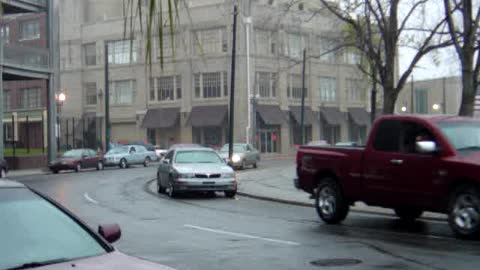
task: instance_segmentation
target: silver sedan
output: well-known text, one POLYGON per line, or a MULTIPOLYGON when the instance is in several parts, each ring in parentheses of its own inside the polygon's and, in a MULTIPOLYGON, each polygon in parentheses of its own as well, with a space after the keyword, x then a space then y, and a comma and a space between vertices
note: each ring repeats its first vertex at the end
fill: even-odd
POLYGON ((165 156, 158 168, 157 175, 157 187, 159 193, 166 192, 171 198, 175 197, 178 193, 187 192, 211 192, 220 191, 225 193, 226 197, 232 198, 236 195, 237 189, 236 175, 232 168, 226 164, 224 160, 214 150, 206 148, 180 148, 178 149, 170 150, 165 156))
POLYGON ((220 151, 220 156, 230 165, 235 168, 245 169, 246 166, 252 166, 257 169, 257 165, 260 160, 260 155, 259 151, 249 144, 241 143, 235 143, 233 147, 233 155, 231 161, 229 158, 229 145, 227 144, 222 147, 220 151))

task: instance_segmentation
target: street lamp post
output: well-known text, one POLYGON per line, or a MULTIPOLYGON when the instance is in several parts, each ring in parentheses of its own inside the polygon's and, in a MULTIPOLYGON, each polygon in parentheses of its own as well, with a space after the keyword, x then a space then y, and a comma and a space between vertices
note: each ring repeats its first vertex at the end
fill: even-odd
POLYGON ((57 148, 57 152, 61 151, 60 150, 60 121, 61 109, 66 99, 66 95, 62 92, 58 94, 55 97, 57 104, 57 109, 56 126, 56 130, 57 148))

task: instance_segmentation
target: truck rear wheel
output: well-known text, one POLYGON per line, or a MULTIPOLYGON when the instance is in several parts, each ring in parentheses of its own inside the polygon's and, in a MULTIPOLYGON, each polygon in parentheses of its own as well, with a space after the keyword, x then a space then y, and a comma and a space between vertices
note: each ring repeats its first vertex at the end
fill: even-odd
POLYGON ((315 193, 315 207, 317 212, 319 216, 325 223, 330 224, 337 224, 342 222, 346 217, 349 211, 349 204, 344 196, 340 187, 334 179, 330 178, 325 178, 321 180, 315 193))
POLYGON ((416 208, 401 207, 399 208, 395 208, 394 211, 397 216, 401 219, 405 221, 411 222, 415 220, 421 216, 423 212, 423 210, 416 208))
POLYGON ((451 196, 449 207, 449 224, 451 228, 456 234, 458 236, 462 238, 474 239, 478 239, 480 235, 480 189, 470 186, 464 186, 457 189, 451 196))

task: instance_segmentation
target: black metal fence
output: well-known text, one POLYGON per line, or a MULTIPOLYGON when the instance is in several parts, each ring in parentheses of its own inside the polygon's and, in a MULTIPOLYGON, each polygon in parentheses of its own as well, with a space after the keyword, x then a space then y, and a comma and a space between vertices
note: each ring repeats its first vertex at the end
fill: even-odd
POLYGON ((75 148, 89 148, 97 150, 102 148, 102 142, 101 133, 102 123, 100 119, 96 117, 88 117, 78 118, 73 117, 69 118, 61 118, 57 119, 57 125, 60 136, 57 136, 57 146, 60 151, 64 151, 75 148))

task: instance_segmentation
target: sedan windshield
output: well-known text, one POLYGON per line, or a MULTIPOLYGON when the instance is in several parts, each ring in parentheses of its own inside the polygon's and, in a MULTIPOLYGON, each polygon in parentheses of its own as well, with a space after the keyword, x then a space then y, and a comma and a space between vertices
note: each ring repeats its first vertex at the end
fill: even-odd
POLYGON ((217 153, 210 151, 181 151, 183 152, 178 152, 175 159, 175 163, 223 163, 222 159, 219 157, 217 153))
POLYGON ((116 147, 118 148, 114 148, 108 151, 107 154, 118 154, 127 153, 129 149, 128 147, 116 147))
POLYGON ((106 253, 105 248, 77 223, 44 199, 24 188, 5 188, 0 190, 0 241, 5 244, 0 245, 0 270, 12 268, 35 263, 60 261, 100 255, 106 253))
POLYGON ((65 152, 63 155, 63 157, 68 158, 78 158, 82 156, 83 150, 72 150, 65 152))
POLYGON ((442 122, 438 124, 443 133, 444 133, 456 150, 463 151, 480 151, 480 123, 476 122, 442 122))
MULTIPOLYGON (((237 153, 241 153, 246 151, 246 147, 243 145, 234 145, 233 147, 233 151, 237 153)), ((229 146, 228 144, 224 146, 223 146, 221 150, 219 151, 224 152, 228 152, 229 150, 229 146)))

